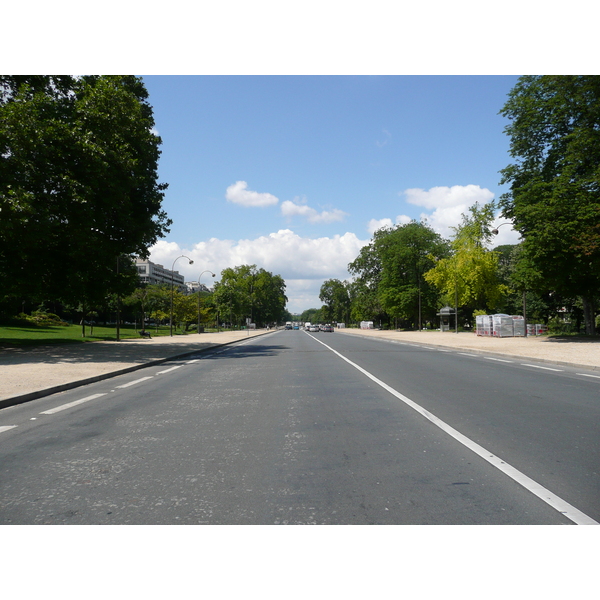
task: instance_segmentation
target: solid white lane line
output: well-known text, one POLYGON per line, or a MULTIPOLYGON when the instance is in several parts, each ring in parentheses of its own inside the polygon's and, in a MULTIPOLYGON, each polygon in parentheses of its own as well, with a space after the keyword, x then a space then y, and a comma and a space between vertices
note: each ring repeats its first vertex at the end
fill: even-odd
POLYGON ((12 425, 8 426, 0 426, 0 433, 4 432, 17 427, 16 425, 12 425))
POLYGON ((100 394, 95 394, 76 401, 71 402, 40 413, 38 414, 43 414, 50 415, 72 407, 92 400, 100 397, 106 395, 105 393, 98 393, 100 394))
POLYGON ((568 503, 484 448, 468 438, 434 415, 410 399, 386 384, 367 371, 315 337, 314 339, 370 379, 406 404, 445 432, 501 471, 576 524, 588 524, 600 525, 598 522, 568 503))
POLYGON ((577 373, 577 375, 582 376, 596 378, 600 379, 600 376, 596 375, 588 374, 577 373))
POLYGON ((526 366, 534 368, 542 369, 547 370, 559 372, 562 372, 563 370, 564 369, 560 369, 545 367, 537 365, 529 364, 522 363, 522 366, 526 366))
POLYGON ((133 385, 140 383, 149 379, 152 379, 152 376, 148 376, 150 377, 145 377, 128 383, 120 386, 116 386, 118 390, 119 389, 126 388, 133 385))
POLYGON ((166 370, 158 372, 157 375, 167 373, 180 368, 184 365, 177 365, 166 370))

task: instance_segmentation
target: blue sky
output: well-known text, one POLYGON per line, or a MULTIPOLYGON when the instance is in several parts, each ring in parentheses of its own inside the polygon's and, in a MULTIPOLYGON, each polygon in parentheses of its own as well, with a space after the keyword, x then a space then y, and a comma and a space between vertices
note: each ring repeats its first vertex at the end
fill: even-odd
MULTIPOLYGON (((471 204, 499 198, 499 171, 510 162, 504 119, 498 114, 518 76, 144 76, 156 122, 156 130, 163 140, 159 179, 169 184, 163 205, 173 222, 170 234, 152 249, 152 259, 169 268, 182 253, 196 261, 191 267, 182 258, 175 267, 192 281, 207 268, 217 273, 229 266, 251 263, 285 277, 291 312, 319 306, 318 291, 325 278, 348 279, 347 267, 378 226, 427 218, 430 225, 447 238, 471 204)), ((497 243, 516 243, 519 237, 503 226, 497 243)))

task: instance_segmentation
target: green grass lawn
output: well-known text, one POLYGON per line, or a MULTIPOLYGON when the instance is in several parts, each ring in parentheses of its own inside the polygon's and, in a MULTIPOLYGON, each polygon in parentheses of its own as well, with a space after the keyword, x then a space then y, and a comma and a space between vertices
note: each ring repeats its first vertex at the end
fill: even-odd
MULTIPOLYGON (((0 348, 31 346, 47 344, 79 343, 106 340, 116 340, 116 327, 94 326, 92 336, 90 327, 86 325, 86 336, 82 337, 82 325, 54 326, 31 326, 0 326, 0 348)), ((120 330, 120 339, 138 338, 139 334, 133 325, 121 325, 120 330)), ((152 336, 160 336, 169 335, 170 331, 169 326, 160 326, 157 334, 155 326, 148 329, 152 336)), ((177 335, 182 334, 178 330, 177 335)))

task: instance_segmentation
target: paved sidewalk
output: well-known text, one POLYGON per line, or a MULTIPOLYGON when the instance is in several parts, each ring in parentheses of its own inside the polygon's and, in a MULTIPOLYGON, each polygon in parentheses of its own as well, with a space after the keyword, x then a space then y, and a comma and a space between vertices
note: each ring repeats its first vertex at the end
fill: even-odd
POLYGON ((154 337, 150 339, 126 339, 119 341, 88 342, 81 344, 50 345, 31 348, 0 349, 0 408, 23 402, 141 368, 153 364, 158 364, 175 357, 206 350, 210 348, 274 332, 262 329, 258 330, 154 337))
POLYGON ((503 355, 562 365, 572 365, 587 369, 600 370, 600 339, 564 338, 556 338, 544 336, 510 337, 503 338, 478 336, 468 332, 412 331, 407 332, 351 329, 340 329, 335 332, 384 339, 392 341, 415 343, 431 346, 462 349, 468 352, 503 355))

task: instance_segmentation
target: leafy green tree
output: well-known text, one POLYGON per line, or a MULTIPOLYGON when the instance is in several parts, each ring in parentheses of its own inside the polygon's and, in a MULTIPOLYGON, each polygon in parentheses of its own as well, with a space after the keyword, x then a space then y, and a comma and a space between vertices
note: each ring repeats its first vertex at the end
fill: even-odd
POLYGON ((132 256, 147 256, 149 247, 167 232, 170 223, 161 207, 166 185, 157 182, 160 138, 152 132, 154 122, 147 92, 140 78, 130 76, 2 76, 0 80, 0 286, 4 294, 19 297, 80 302, 83 313, 102 302, 109 293, 125 295, 134 289, 137 279, 128 267, 132 256))
POLYGON ((248 318, 261 325, 280 321, 284 317, 287 300, 285 293, 285 282, 280 275, 275 275, 263 269, 257 269, 255 265, 244 265, 225 269, 221 272, 221 281, 215 284, 214 301, 221 317, 226 317, 233 323, 241 324, 242 319, 248 318))
POLYGON ((349 320, 350 312, 350 299, 347 284, 337 279, 325 280, 320 289, 319 299, 325 303, 321 310, 324 321, 346 322, 349 320))
POLYGON ((541 275, 536 283, 538 290, 552 291, 563 297, 577 296, 581 299, 587 334, 595 333, 594 315, 600 291, 600 160, 600 76, 527 76, 520 78, 500 113, 510 121, 505 130, 511 140, 510 155, 516 161, 502 170, 502 184, 510 184, 510 191, 500 197, 500 204, 504 217, 511 220, 523 239, 522 257, 541 275))
POLYGON ((480 207, 477 203, 469 209, 469 215, 462 214, 462 223, 454 229, 455 233, 451 243, 453 254, 436 262, 434 267, 424 275, 425 279, 434 285, 444 296, 443 300, 450 305, 465 306, 471 310, 494 310, 508 291, 507 286, 501 283, 498 277, 499 254, 486 248, 492 238, 491 223, 494 218, 494 207, 493 202, 480 207))
POLYGON ((419 320, 435 318, 438 296, 436 289, 428 282, 424 275, 434 264, 432 257, 445 257, 449 252, 447 243, 426 224, 414 221, 393 228, 381 229, 376 232, 371 243, 361 249, 359 256, 347 267, 356 278, 354 315, 372 319, 378 317, 374 312, 379 310, 395 320, 399 319, 415 327, 420 326, 419 320), (365 307, 370 307, 372 314, 365 314, 365 307), (359 302, 362 309, 356 310, 359 302))

